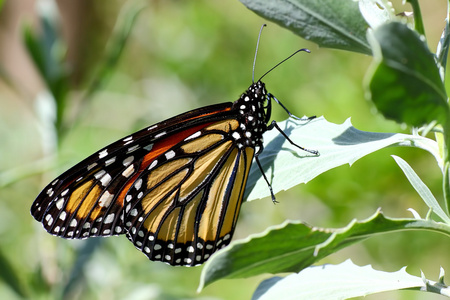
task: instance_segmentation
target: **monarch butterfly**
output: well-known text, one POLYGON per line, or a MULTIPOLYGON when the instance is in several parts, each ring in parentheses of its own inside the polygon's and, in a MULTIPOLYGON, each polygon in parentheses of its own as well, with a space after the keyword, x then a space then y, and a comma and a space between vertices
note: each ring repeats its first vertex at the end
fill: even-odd
MULTIPOLYGON (((317 151, 305 149, 293 143, 282 131, 274 121, 268 125, 271 114, 271 99, 280 104, 291 117, 295 117, 271 94, 267 92, 265 85, 261 80, 272 68, 257 81, 252 83, 237 101, 207 106, 184 113, 141 130, 117 141, 93 154, 61 175, 43 189, 32 205, 31 213, 50 234, 70 239, 82 239, 97 236, 108 236, 125 234, 131 242, 151 260, 162 261, 171 265, 193 266, 201 264, 208 259, 213 252, 229 244, 237 221, 252 160, 255 156, 256 163, 263 172, 258 156, 263 149, 263 132, 276 127, 293 145, 317 155, 317 151)), ((274 202, 275 198, 266 176, 262 173, 269 187, 274 202)), ((300 49, 278 64, 274 68, 298 52, 310 50, 300 49)))

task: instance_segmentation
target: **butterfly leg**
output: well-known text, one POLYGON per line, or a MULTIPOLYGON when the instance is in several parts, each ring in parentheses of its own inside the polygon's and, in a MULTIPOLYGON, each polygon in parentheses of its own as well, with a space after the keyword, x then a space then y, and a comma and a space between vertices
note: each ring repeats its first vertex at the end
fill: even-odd
POLYGON ((271 194, 272 201, 274 204, 278 203, 278 202, 275 197, 272 187, 265 174, 261 164, 258 157, 260 156, 258 155, 262 152, 263 148, 264 147, 260 147, 258 151, 255 155, 255 160, 260 170, 263 177, 267 184, 271 194))
POLYGON ((268 96, 269 99, 273 99, 275 101, 286 111, 289 116, 290 117, 294 119, 304 121, 308 121, 316 118, 316 116, 306 117, 300 118, 292 114, 277 98, 273 95, 269 93, 268 96))
POLYGON ((280 128, 275 120, 273 120, 269 126, 266 128, 269 130, 276 128, 286 139, 289 143, 298 148, 302 150, 310 153, 315 155, 319 155, 319 153, 317 150, 313 150, 305 148, 295 143, 288 137, 284 131, 280 128))

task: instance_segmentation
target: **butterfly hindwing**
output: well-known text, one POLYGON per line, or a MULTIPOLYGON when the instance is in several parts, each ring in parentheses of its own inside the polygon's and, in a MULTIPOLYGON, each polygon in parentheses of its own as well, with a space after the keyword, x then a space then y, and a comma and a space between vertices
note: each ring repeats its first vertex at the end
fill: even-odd
POLYGON ((215 250, 228 244, 234 229, 242 200, 245 183, 253 156, 253 149, 245 150, 237 149, 233 143, 232 132, 240 125, 236 120, 231 119, 212 123, 188 136, 162 155, 154 159, 146 170, 141 173, 125 197, 125 219, 129 239, 152 260, 161 260, 174 265, 194 265, 203 263, 215 250), (203 145, 199 149, 198 144, 203 145))

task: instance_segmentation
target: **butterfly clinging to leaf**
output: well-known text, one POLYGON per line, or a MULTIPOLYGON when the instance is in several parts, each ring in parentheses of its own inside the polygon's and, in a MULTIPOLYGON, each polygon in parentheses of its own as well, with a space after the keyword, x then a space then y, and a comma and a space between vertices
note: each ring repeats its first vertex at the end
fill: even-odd
MULTIPOLYGON (((243 198, 249 172, 253 158, 263 173, 258 157, 263 149, 263 133, 275 127, 290 142, 301 149, 317 155, 317 151, 305 149, 293 143, 282 131, 274 121, 270 122, 272 100, 279 101, 265 89, 265 85, 261 80, 272 68, 246 90, 236 101, 203 107, 179 115, 148 127, 119 140, 93 154, 65 172, 44 188, 32 205, 31 213, 50 234, 70 239, 81 239, 99 236, 126 235, 131 242, 151 260, 162 261, 171 265, 192 266, 202 264, 217 250, 229 244, 235 228, 243 198)), ((266 176, 262 173, 270 189, 274 201, 274 195, 266 176)), ((291 117, 295 117, 280 103, 291 117)), ((310 50, 302 49, 296 52, 310 50)))

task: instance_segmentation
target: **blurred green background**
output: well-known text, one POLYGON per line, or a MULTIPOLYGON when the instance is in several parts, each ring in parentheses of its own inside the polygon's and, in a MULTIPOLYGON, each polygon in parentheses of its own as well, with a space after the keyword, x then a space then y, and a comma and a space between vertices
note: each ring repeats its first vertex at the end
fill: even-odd
MULTIPOLYGON (((99 0, 57 1, 6 0, 0 7, 0 274, 0 299, 20 298, 6 281, 16 282, 26 298, 51 299, 63 296, 72 299, 249 299, 259 282, 270 275, 250 279, 221 281, 208 287, 201 294, 196 293, 201 268, 176 268, 148 261, 125 237, 114 237, 93 242, 64 240, 48 235, 29 213, 31 203, 44 186, 63 171, 101 147, 141 128, 191 109, 220 102, 234 101, 251 83, 253 57, 259 28, 266 21, 245 8, 239 1, 135 1, 99 0), (23 44, 23 34, 26 23, 37 36, 44 31, 38 18, 40 13, 56 16, 56 27, 62 39, 51 50, 55 56, 64 58, 62 66, 67 78, 67 106, 63 119, 67 129, 57 143, 49 122, 45 82, 33 64, 23 44), (102 73, 106 53, 112 49, 112 36, 122 29, 130 12, 143 7, 124 46, 121 58, 115 68, 102 73), (98 243, 96 250, 85 263, 75 262, 86 248, 98 243), (102 78, 109 78, 94 93, 86 95, 87 88, 102 78)), ((309 183, 278 194, 277 199, 280 203, 274 206, 269 198, 246 203, 243 207, 234 238, 242 238, 288 219, 302 220, 312 225, 326 227, 343 227, 354 218, 365 219, 380 208, 391 217, 412 217, 407 209, 411 207, 425 217, 427 209, 390 156, 399 155, 412 165, 438 199, 442 199, 441 174, 430 154, 415 149, 388 148, 363 158, 351 167, 343 166, 323 174, 309 183)), ((256 67, 256 78, 297 49, 307 47, 313 52, 299 54, 264 78, 268 89, 296 115, 320 116, 339 124, 351 117, 354 126, 361 130, 384 132, 408 132, 408 130, 377 115, 371 103, 364 100, 362 80, 372 58, 363 55, 321 48, 274 24, 270 24, 263 32, 256 67)), ((372 264, 378 270, 395 271, 406 265, 409 273, 420 276, 421 269, 429 279, 437 280, 440 266, 450 270, 450 242, 442 236, 425 232, 406 232, 401 234, 383 235, 351 247, 327 258, 323 263, 339 263, 350 257, 358 265, 372 264)), ((429 46, 434 53, 444 23, 446 2, 436 1, 421 1, 429 46)), ((370 296, 365 299, 438 299, 440 296, 409 292, 396 292, 370 296)), ((285 112, 275 105, 273 118, 280 121, 286 118, 285 112)))

